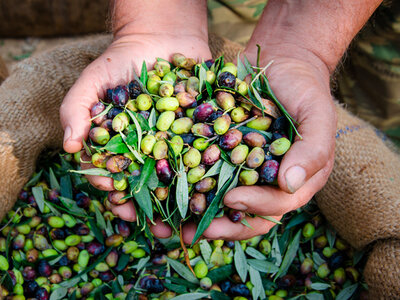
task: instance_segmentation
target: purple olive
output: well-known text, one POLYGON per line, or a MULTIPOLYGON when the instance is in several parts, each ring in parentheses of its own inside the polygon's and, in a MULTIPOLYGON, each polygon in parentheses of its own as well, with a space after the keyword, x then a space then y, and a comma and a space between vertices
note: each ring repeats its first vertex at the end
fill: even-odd
POLYGON ((172 171, 167 159, 160 159, 162 160, 158 160, 156 164, 156 172, 159 179, 159 180, 165 184, 169 184, 171 182, 173 175, 172 171))
POLYGON ((240 222, 245 218, 245 213, 241 211, 234 210, 230 210, 229 214, 228 216, 231 221, 235 223, 240 222))
POLYGON ((196 123, 201 122, 207 122, 214 111, 214 107, 209 103, 202 103, 201 105, 197 106, 195 110, 194 109, 193 117, 196 123))
POLYGON ((236 83, 236 78, 232 73, 228 72, 222 72, 218 77, 218 82, 219 86, 224 87, 234 88, 236 83))
POLYGON ((279 167, 279 162, 278 162, 275 160, 269 160, 265 162, 264 163, 261 168, 260 175, 261 179, 265 182, 269 183, 273 183, 276 179, 278 175, 279 167))
POLYGON ((141 87, 138 81, 136 80, 134 80, 130 82, 128 86, 129 93, 129 97, 132 99, 136 99, 142 92, 141 87))
POLYGON ((121 106, 119 107, 125 106, 125 105, 129 99, 129 93, 127 87, 121 85, 114 88, 112 94, 112 101, 115 106, 121 106))
POLYGON ((237 146, 241 142, 242 138, 242 132, 237 129, 230 129, 229 131, 222 136, 221 137, 219 142, 219 146, 224 150, 231 150, 237 146))
POLYGON ((190 199, 189 205, 191 212, 197 215, 198 215, 202 214, 205 210, 207 206, 205 194, 201 193, 194 193, 190 199))
POLYGON ((217 145, 213 144, 214 145, 211 145, 203 152, 202 157, 202 163, 206 165, 212 165, 217 162, 220 158, 221 152, 217 145))
MULTIPOLYGON (((90 115, 91 113, 91 118, 94 118, 105 110, 105 106, 102 102, 98 102, 91 108, 90 115)), ((103 116, 95 118, 92 122, 97 125, 100 125, 107 117, 108 116, 104 115, 103 116)))

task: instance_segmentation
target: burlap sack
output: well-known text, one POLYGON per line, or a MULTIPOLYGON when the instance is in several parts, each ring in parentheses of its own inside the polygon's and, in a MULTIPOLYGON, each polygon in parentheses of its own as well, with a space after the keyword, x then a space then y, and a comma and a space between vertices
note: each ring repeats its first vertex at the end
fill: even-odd
POLYGON ((109 0, 65 0, 59 1, 37 0, 0 0, 0 37, 7 37, 44 36, 74 35, 80 34, 104 32, 106 29, 106 22, 104 21, 107 17, 109 0))
POLYGON ((6 66, 2 58, 0 56, 0 85, 3 82, 8 75, 8 71, 6 66))
MULTIPOLYGON (((26 60, 18 64, 12 73, 0 87, 0 170, 5 176, 0 176, 0 202, 1 206, 0 217, 11 208, 19 190, 28 179, 34 168, 34 162, 40 151, 46 147, 61 147, 62 135, 58 112, 62 100, 68 90, 85 66, 103 52, 111 40, 111 36, 100 36, 87 41, 70 44, 26 60)), ((337 106, 339 120, 338 127, 335 167, 327 186, 318 194, 317 200, 324 214, 342 236, 354 246, 360 248, 380 239, 399 238, 399 216, 400 212, 398 196, 400 192, 399 175, 400 164, 398 156, 391 152, 375 129, 348 113, 341 107, 337 106)), ((400 296, 400 282, 396 282, 400 275, 399 270, 383 263, 379 276, 373 272, 374 261, 390 261, 382 247, 386 247, 385 242, 380 242, 375 247, 365 274, 376 294, 400 296), (394 270, 385 277, 385 270, 394 270), (391 285, 381 285, 382 279, 391 285)), ((228 60, 234 60, 238 51, 243 49, 238 45, 212 35, 210 41, 211 51, 215 57, 223 53, 228 60)), ((391 264, 400 264, 399 255, 390 254, 392 258, 391 264)), ((391 245, 394 254, 399 252, 399 243, 391 245)))

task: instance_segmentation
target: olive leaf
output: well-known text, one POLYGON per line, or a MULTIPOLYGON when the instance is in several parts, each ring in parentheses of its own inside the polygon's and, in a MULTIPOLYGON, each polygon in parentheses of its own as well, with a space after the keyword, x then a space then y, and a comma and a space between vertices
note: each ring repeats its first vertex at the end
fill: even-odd
POLYGON ((49 175, 50 187, 53 189, 60 190, 60 186, 52 168, 49 168, 49 175))
POLYGON ((80 170, 71 170, 68 172, 74 173, 86 175, 102 176, 107 177, 112 177, 112 173, 105 169, 97 168, 90 168, 92 169, 80 170))
POLYGON ((148 79, 147 66, 145 61, 143 61, 141 71, 140 77, 140 81, 138 82, 141 82, 143 86, 147 86, 146 85, 148 79))
POLYGON ((129 153, 130 151, 126 145, 125 144, 120 134, 117 134, 108 141, 108 143, 102 148, 110 152, 118 154, 129 153))
POLYGON ((187 213, 188 207, 189 198, 188 193, 189 193, 188 188, 187 174, 185 170, 185 166, 184 165, 183 160, 181 157, 179 171, 177 175, 176 197, 176 201, 180 214, 183 220, 185 218, 187 213))
POLYGON ((276 273, 275 278, 278 278, 282 276, 287 273, 287 271, 296 256, 299 245, 302 230, 300 229, 296 234, 292 241, 290 243, 283 259, 280 267, 278 272, 276 273))
POLYGON ((37 186, 39 187, 33 187, 32 189, 32 193, 38 206, 39 210, 43 213, 44 208, 45 206, 45 202, 44 197, 43 190, 41 186, 37 186))
POLYGON ((245 66, 244 65, 240 58, 240 51, 237 56, 237 78, 241 79, 239 80, 244 80, 244 79, 249 73, 245 66))
POLYGON ((181 276, 188 281, 192 283, 198 284, 199 282, 198 280, 186 266, 179 262, 168 257, 167 256, 167 261, 172 268, 181 276))
POLYGON ((218 179, 218 183, 217 187, 218 190, 222 188, 222 187, 232 176, 233 172, 235 169, 235 167, 225 161, 224 161, 221 167, 218 179))
POLYGON ((241 244, 237 241, 235 241, 234 263, 236 270, 242 281, 242 282, 246 282, 246 280, 248 269, 246 257, 242 248, 241 244))

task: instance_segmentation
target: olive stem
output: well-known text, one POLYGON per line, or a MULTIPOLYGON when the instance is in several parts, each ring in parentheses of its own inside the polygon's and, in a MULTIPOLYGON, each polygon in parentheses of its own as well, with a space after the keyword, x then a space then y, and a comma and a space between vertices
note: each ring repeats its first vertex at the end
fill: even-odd
POLYGON ((11 223, 14 218, 18 213, 21 209, 21 207, 19 207, 15 212, 14 214, 9 220, 0 230, 1 231, 5 228, 11 223))

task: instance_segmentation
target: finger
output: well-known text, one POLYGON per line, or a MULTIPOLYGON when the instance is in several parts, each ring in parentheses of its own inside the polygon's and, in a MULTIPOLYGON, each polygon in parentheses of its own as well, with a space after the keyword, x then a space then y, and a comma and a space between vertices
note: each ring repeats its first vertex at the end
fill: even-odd
MULTIPOLYGON (((108 177, 98 176, 89 175, 85 175, 89 182, 96 188, 100 190, 107 191, 112 191, 115 189, 113 183, 113 179, 108 177)), ((81 169, 85 170, 88 169, 96 168, 93 164, 89 163, 84 162, 91 161, 91 157, 87 155, 85 151, 81 151, 81 169)))
MULTIPOLYGON (((224 217, 214 219, 211 223, 209 227, 204 231, 203 236, 204 238, 216 240, 216 239, 231 240, 243 240, 251 238, 255 236, 266 234, 270 229, 276 225, 275 223, 266 220, 258 217, 254 218, 246 217, 247 221, 252 228, 247 227, 241 223, 233 223, 228 217, 224 216, 224 217)), ((188 223, 183 228, 183 232, 184 242, 187 244, 191 244, 193 240, 196 230, 196 225, 193 223, 188 223)), ((278 220, 280 220, 282 216, 274 217, 278 220)))
MULTIPOLYGON (((266 234, 270 229, 276 225, 275 223, 266 220, 258 217, 254 218, 250 217, 245 218, 248 223, 252 228, 249 227, 239 222, 235 223, 231 221, 228 217, 224 216, 225 217, 214 219, 210 225, 204 233, 204 237, 210 239, 237 240, 243 240, 251 238, 255 236, 266 234)), ((276 217, 274 218, 280 219, 280 217, 276 217)))
POLYGON ((309 181, 294 194, 288 193, 276 187, 270 186, 240 186, 228 192, 224 199, 224 204, 230 208, 256 214, 262 216, 267 216, 282 215, 306 204, 317 191, 323 187, 332 168, 333 163, 330 160, 327 165, 310 179, 309 181))
POLYGON ((297 114, 301 118, 298 120, 300 124, 298 130, 303 139, 297 138, 289 150, 285 155, 281 163, 278 176, 278 182, 281 189, 288 193, 293 193, 300 189, 304 184, 327 164, 328 160, 332 159, 334 150, 335 141, 334 141, 336 126, 336 114, 331 98, 324 101, 307 101, 312 104, 301 106, 297 114))
POLYGON ((172 235, 172 231, 170 227, 165 223, 162 222, 161 218, 156 218, 155 223, 150 225, 150 229, 154 235, 158 238, 168 238, 172 235))
POLYGON ((82 139, 86 140, 90 127, 90 109, 98 100, 100 92, 101 92, 96 84, 98 80, 97 74, 89 67, 85 70, 84 70, 79 78, 66 95, 60 108, 60 113, 61 123, 64 130, 64 147, 65 151, 72 153, 79 151, 83 146, 82 139))
POLYGON ((124 220, 129 222, 133 222, 136 221, 136 213, 135 208, 132 201, 129 201, 125 203, 120 205, 113 205, 111 204, 112 209, 112 213, 118 217, 119 217, 124 220))

